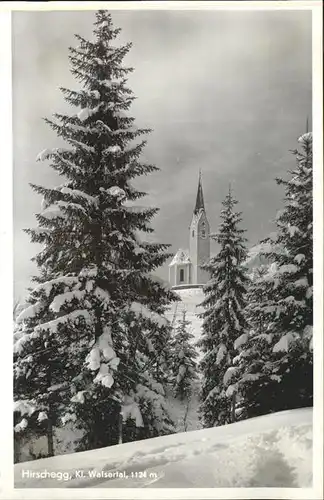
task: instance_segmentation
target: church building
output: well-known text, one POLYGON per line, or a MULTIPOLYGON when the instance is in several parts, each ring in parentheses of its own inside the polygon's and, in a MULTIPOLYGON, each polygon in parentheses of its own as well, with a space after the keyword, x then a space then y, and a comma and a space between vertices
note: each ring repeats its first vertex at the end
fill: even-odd
POLYGON ((209 261, 210 257, 210 229, 205 210, 203 193, 201 171, 199 175, 198 187, 195 206, 189 230, 189 250, 179 249, 169 265, 169 281, 173 289, 182 288, 191 288, 200 287, 208 281, 209 277, 208 273, 200 268, 201 265, 209 261))

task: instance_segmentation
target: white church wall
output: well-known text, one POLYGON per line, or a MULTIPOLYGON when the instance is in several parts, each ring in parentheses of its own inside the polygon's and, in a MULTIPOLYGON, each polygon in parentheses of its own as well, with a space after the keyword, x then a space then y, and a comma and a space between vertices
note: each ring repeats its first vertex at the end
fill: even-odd
POLYGON ((199 214, 194 214, 190 228, 189 244, 190 250, 190 260, 192 264, 192 278, 191 283, 196 284, 205 284, 208 280, 208 274, 199 267, 210 259, 210 229, 206 214, 203 210, 199 214))
POLYGON ((170 266, 169 269, 169 282, 171 286, 175 286, 176 282, 176 266, 170 266))
POLYGON ((197 263, 197 284, 205 284, 209 280, 209 276, 207 272, 199 267, 210 260, 210 233, 209 224, 204 213, 199 221, 198 230, 199 235, 197 243, 197 256, 198 254, 197 263))
POLYGON ((197 282, 197 270, 196 265, 198 257, 197 238, 197 219, 194 215, 190 227, 189 244, 190 260, 192 264, 192 283, 196 284, 197 282))
POLYGON ((189 284, 190 282, 190 265, 188 264, 185 264, 181 265, 175 266, 176 270, 176 280, 175 284, 178 285, 182 285, 189 284))

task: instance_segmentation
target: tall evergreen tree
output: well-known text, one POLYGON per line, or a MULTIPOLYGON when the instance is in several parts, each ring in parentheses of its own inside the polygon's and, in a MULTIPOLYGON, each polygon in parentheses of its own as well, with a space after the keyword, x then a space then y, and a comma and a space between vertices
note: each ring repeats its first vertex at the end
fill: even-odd
POLYGON ((241 213, 234 210, 237 203, 230 190, 223 203, 221 214, 222 221, 217 234, 210 236, 221 246, 218 254, 209 261, 204 267, 210 274, 211 278, 204 287, 205 299, 202 304, 205 310, 202 314, 203 322, 203 335, 198 345, 204 354, 201 364, 201 368, 203 375, 200 412, 204 425, 208 427, 227 423, 233 420, 235 401, 235 393, 231 384, 231 379, 234 374, 232 363, 236 353, 234 345, 236 339, 247 332, 247 323, 245 317, 246 302, 245 298, 248 279, 243 263, 247 255, 244 235, 244 230, 239 228, 239 224, 242 220, 241 213))
POLYGON ((247 302, 246 315, 249 325, 249 331, 236 340, 235 344, 238 354, 233 361, 233 367, 235 367, 235 390, 238 395, 237 399, 236 418, 240 420, 265 414, 270 413, 274 405, 275 389, 278 378, 272 374, 270 361, 271 351, 271 335, 269 329, 269 323, 274 307, 270 302, 270 292, 272 271, 271 266, 262 264, 251 273, 251 280, 246 298, 247 302), (264 300, 268 300, 268 306, 264 307, 264 300))
POLYGON ((252 416, 265 413, 311 405, 313 398, 312 334, 313 318, 313 226, 312 203, 312 134, 308 132, 299 139, 302 151, 293 151, 296 158, 296 168, 289 172, 289 180, 277 179, 277 184, 285 186, 284 208, 278 214, 276 219, 277 231, 276 235, 262 242, 262 256, 271 264, 263 277, 256 281, 253 291, 254 298, 251 302, 250 311, 254 332, 246 345, 239 361, 241 372, 240 386, 244 395, 243 415, 252 416), (261 335, 258 329, 261 320, 261 335))
POLYGON ((37 158, 41 161, 49 160, 51 167, 63 177, 63 184, 54 189, 33 185, 33 189, 43 196, 42 212, 37 214, 38 228, 27 230, 33 242, 41 243, 44 247, 35 258, 40 274, 33 280, 38 284, 30 294, 27 307, 18 319, 20 325, 15 337, 15 394, 17 414, 24 418, 17 422, 16 431, 22 431, 36 419, 48 428, 49 454, 53 454, 52 428, 61 422, 76 421, 85 430, 84 447, 98 447, 116 442, 119 425, 119 415, 128 397, 138 399, 144 427, 158 433, 170 432, 173 428, 166 411, 161 384, 170 342, 170 326, 163 315, 174 295, 151 275, 169 256, 166 252, 168 245, 148 242, 140 239, 140 234, 153 232, 150 221, 158 209, 137 207, 135 202, 146 194, 132 186, 132 180, 158 170, 155 166, 139 160, 146 141, 137 139, 150 131, 134 127, 134 119, 127 113, 134 97, 127 85, 127 76, 132 69, 122 64, 132 44, 119 47, 113 44, 120 31, 113 27, 111 16, 105 11, 97 11, 92 40, 86 40, 77 34, 78 47, 70 49, 71 71, 81 87, 74 90, 62 88, 64 98, 75 110, 70 114, 55 114, 53 120, 45 119, 47 123, 68 146, 44 151, 37 158))
POLYGON ((197 370, 196 359, 198 355, 197 351, 193 343, 194 336, 190 331, 190 323, 186 318, 186 311, 184 311, 183 315, 176 328, 172 343, 172 352, 171 356, 172 362, 172 370, 173 374, 172 381, 174 396, 180 400, 189 399, 191 395, 193 386, 193 382, 197 380, 197 370))
POLYGON ((277 178, 277 184, 285 186, 284 208, 278 214, 276 219, 277 233, 273 241, 268 240, 262 255, 272 264, 272 271, 267 278, 267 293, 259 306, 260 312, 268 315, 268 338, 271 347, 270 354, 263 367, 263 372, 270 373, 271 378, 277 380, 272 392, 272 411, 311 405, 313 398, 313 367, 312 358, 313 306, 313 173, 312 146, 312 133, 308 132, 299 138, 301 151, 296 150, 292 151, 296 159, 296 168, 290 172, 287 180, 277 178))

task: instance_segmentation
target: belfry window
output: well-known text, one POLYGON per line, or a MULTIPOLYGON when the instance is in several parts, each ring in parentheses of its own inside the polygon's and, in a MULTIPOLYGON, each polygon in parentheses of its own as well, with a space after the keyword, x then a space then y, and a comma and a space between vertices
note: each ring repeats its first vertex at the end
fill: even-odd
POLYGON ((192 237, 194 237, 194 233, 195 234, 193 229, 192 233, 192 237))
POLYGON ((182 269, 180 269, 180 282, 184 282, 184 270, 182 269))

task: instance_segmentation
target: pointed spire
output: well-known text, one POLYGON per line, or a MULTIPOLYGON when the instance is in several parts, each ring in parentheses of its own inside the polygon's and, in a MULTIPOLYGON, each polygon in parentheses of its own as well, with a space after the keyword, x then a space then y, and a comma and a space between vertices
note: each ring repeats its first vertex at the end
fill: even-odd
POLYGON ((202 184, 202 176, 201 169, 199 169, 199 175, 198 188, 197 192, 196 203, 194 211, 195 214, 199 212, 200 209, 205 210, 204 203, 203 193, 202 184))

